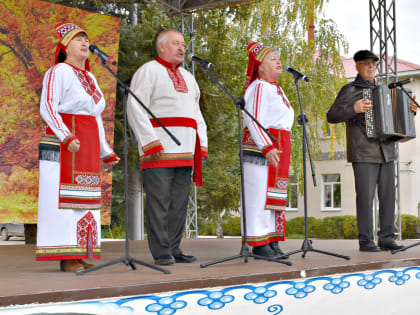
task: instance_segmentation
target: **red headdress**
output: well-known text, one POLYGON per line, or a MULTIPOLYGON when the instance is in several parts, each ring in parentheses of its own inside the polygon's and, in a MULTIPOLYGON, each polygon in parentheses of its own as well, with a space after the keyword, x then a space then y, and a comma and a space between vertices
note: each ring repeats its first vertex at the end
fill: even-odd
MULTIPOLYGON (((86 31, 75 24, 67 21, 58 23, 54 28, 60 40, 57 45, 54 64, 65 61, 66 56, 66 49, 71 40, 77 35, 81 33, 87 34, 86 31)), ((86 70, 90 71, 89 61, 87 58, 85 65, 86 70)))
POLYGON ((272 49, 264 46, 255 42, 251 42, 246 48, 249 53, 248 60, 248 67, 246 75, 245 91, 251 83, 258 77, 258 67, 260 66, 264 59, 267 55, 272 49))

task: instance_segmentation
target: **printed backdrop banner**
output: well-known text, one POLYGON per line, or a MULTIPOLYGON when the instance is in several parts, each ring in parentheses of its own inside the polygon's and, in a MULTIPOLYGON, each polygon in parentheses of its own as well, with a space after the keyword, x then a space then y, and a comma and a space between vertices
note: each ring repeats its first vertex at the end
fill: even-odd
MULTIPOLYGON (((38 169, 38 146, 44 124, 39 113, 39 102, 44 74, 53 64, 56 45, 59 41, 53 28, 57 23, 68 20, 78 25, 87 31, 90 41, 112 56, 118 57, 120 19, 48 2, 35 0, 10 0, 0 2, 0 198, 0 223, 37 223, 38 169)), ((107 106, 102 116, 108 142, 113 144, 116 81, 101 64, 98 56, 90 55, 91 71, 96 77, 105 96, 107 106)), ((110 217, 112 182, 112 172, 102 165, 102 224, 110 224, 110 217)))

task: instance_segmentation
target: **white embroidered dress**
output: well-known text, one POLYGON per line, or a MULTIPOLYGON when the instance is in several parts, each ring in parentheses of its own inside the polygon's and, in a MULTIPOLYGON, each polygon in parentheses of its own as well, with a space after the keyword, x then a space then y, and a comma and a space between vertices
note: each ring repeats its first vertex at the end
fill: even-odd
MULTIPOLYGON (((100 244, 101 230, 100 210, 82 210, 60 209, 58 207, 60 168, 60 162, 48 160, 40 160, 39 194, 38 213, 38 223, 36 260, 50 260, 100 258, 100 244)), ((96 80, 92 74, 76 68, 65 63, 59 63, 50 68, 44 76, 43 87, 40 104, 40 112, 43 120, 52 130, 60 142, 64 142, 72 136, 69 130, 64 123, 60 115, 61 113, 94 116, 98 125, 100 144, 100 157, 104 160, 114 155, 113 151, 106 141, 104 128, 102 123, 101 114, 105 107, 105 100, 96 80), (86 88, 82 83, 86 84, 86 74, 97 90, 94 97, 88 94, 86 88)), ((81 140, 80 146, 84 145, 81 140)))
MULTIPOLYGON (((247 217, 247 231, 248 241, 251 246, 260 246, 281 239, 284 231, 279 230, 278 221, 280 220, 278 211, 264 210, 267 194, 268 166, 256 163, 244 162, 245 205, 247 217)), ((289 103, 282 90, 283 95, 279 94, 277 85, 263 80, 257 79, 250 84, 245 93, 245 108, 266 128, 272 128, 290 131, 292 127, 294 118, 294 111, 292 107, 287 105, 284 100, 289 103)), ((261 129, 261 128, 246 115, 244 115, 244 122, 257 146, 261 151, 266 147, 272 145, 272 141, 261 129)))

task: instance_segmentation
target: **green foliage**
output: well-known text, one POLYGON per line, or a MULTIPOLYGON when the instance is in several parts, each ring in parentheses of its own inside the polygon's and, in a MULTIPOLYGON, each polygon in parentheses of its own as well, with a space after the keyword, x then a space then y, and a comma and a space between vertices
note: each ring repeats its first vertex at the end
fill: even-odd
MULTIPOLYGON (((208 127, 209 159, 203 169, 203 188, 198 189, 198 198, 199 210, 202 216, 209 218, 222 211, 238 211, 239 207, 240 184, 239 179, 240 175, 238 153, 238 146, 237 111, 232 100, 203 73, 200 69, 196 69, 195 73, 201 92, 200 106, 208 127)), ((243 58, 230 58, 240 51, 230 37, 230 33, 233 25, 227 23, 231 9, 218 9, 199 14, 195 22, 196 34, 195 38, 196 54, 212 60, 217 60, 217 78, 236 98, 242 94, 243 78, 243 58)))
POLYGON ((213 236, 215 236, 217 233, 216 229, 217 231, 216 223, 215 221, 202 219, 203 220, 198 220, 198 235, 213 236))
MULTIPOLYGON (((227 216, 222 220, 222 224, 223 232, 224 236, 241 236, 241 217, 237 216, 227 216)), ((206 220, 202 219, 204 220, 199 220, 199 225, 198 227, 199 235, 209 235, 213 236, 217 234, 217 226, 215 220, 206 220)))
MULTIPOLYGON (((304 236, 305 234, 304 223, 304 218, 302 217, 298 217, 286 221, 286 237, 289 237, 289 235, 300 235, 304 236)), ((312 238, 314 237, 318 237, 320 228, 321 220, 313 217, 308 217, 308 237, 312 238)))
MULTIPOLYGON (((322 219, 318 219, 311 217, 308 218, 308 237, 311 238, 350 239, 357 239, 358 235, 356 216, 335 216, 331 217, 326 217, 322 219)), ((290 236, 299 235, 304 236, 304 217, 298 217, 288 220, 286 223, 286 237, 290 239, 290 236)))
POLYGON ((223 230, 224 235, 235 236, 240 236, 241 234, 241 217, 236 216, 234 217, 230 217, 225 220, 222 224, 223 230))
POLYGON ((101 237, 104 238, 121 239, 125 238, 125 235, 124 226, 117 224, 112 224, 109 226, 102 226, 101 233, 101 237))
MULTIPOLYGON (((308 218, 308 232, 309 238, 353 239, 358 239, 358 234, 357 221, 356 216, 348 215, 344 216, 340 216, 326 217, 322 219, 308 218)), ((412 215, 401 215, 402 237, 404 239, 416 238, 417 228, 420 224, 420 219, 412 215)), ((286 223, 286 238, 292 238, 296 235, 304 236, 304 217, 298 217, 288 220, 286 223)))
POLYGON ((335 216, 333 217, 327 217, 321 220, 320 233, 322 236, 322 238, 345 239, 350 239, 358 237, 356 216, 335 216))
MULTIPOLYGON (((322 219, 318 219, 313 217, 308 217, 308 238, 331 239, 358 239, 357 219, 355 215, 346 215, 344 216, 338 216, 326 217, 322 219)), ((401 215, 402 235, 402 239, 412 239, 417 237, 417 228, 420 224, 420 219, 412 215, 401 215)), ((296 217, 286 221, 286 238, 291 239, 304 238, 305 234, 304 223, 304 217, 296 217)), ((238 216, 224 216, 222 223, 224 235, 237 236, 241 236, 241 218, 238 216)), ((216 235, 216 222, 213 220, 199 220, 199 235, 216 235)))
POLYGON ((402 238, 405 239, 410 239, 417 238, 417 228, 420 224, 420 219, 412 215, 403 214, 402 216, 401 214, 401 226, 402 238))

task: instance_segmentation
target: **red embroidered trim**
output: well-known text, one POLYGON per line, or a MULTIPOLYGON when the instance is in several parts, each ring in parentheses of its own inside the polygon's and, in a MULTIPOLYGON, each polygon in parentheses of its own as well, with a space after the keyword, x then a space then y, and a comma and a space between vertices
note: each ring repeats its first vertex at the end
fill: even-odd
POLYGON ((276 86, 277 88, 277 93, 282 96, 283 101, 286 106, 290 109, 290 104, 286 98, 282 89, 277 82, 269 82, 272 84, 276 86))
MULTIPOLYGON (((73 254, 71 255, 50 256, 38 256, 36 257, 36 261, 55 261, 59 260, 76 259, 87 259, 89 258, 87 254, 73 254)), ((93 259, 100 259, 102 255, 98 254, 93 254, 93 259)))
POLYGON ((278 130, 270 128, 269 131, 277 140, 273 145, 279 150, 281 150, 279 164, 277 168, 268 163, 267 193, 266 204, 264 208, 266 210, 271 210, 280 211, 286 209, 288 183, 291 147, 290 134, 287 130, 278 130), (271 197, 269 196, 269 192, 271 192, 271 197), (280 194, 276 196, 272 194, 280 194))
POLYGON ((176 66, 176 68, 174 71, 172 64, 169 63, 159 57, 155 60, 163 65, 167 70, 168 74, 174 85, 174 87, 177 92, 186 93, 188 92, 188 88, 182 75, 180 71, 179 70, 179 66, 181 65, 176 66))
POLYGON ((46 95, 47 93, 46 102, 46 107, 49 114, 56 128, 61 129, 64 134, 66 137, 70 136, 70 132, 67 130, 65 125, 60 117, 60 116, 53 104, 53 97, 54 91, 53 91, 55 76, 55 72, 57 68, 56 64, 48 73, 47 80, 46 95))
MULTIPOLYGON (((272 243, 272 242, 281 241, 285 241, 285 234, 281 235, 277 233, 271 233, 263 237, 258 237, 248 236, 247 239, 248 245, 253 246, 261 246, 272 243)), ((242 236, 242 245, 244 241, 243 237, 242 236)))
POLYGON ((141 164, 141 169, 155 168, 176 167, 194 166, 194 160, 192 159, 182 159, 180 160, 162 160, 146 161, 142 161, 141 164))
POLYGON ((267 145, 269 146, 264 147, 262 151, 263 155, 266 156, 268 152, 272 150, 273 149, 275 149, 275 146, 273 145, 267 145))
POLYGON ((118 156, 114 153, 104 158, 103 161, 105 163, 107 163, 117 160, 118 156))
POLYGON ((285 216, 284 211, 278 212, 280 211, 275 211, 275 232, 283 235, 283 237, 281 240, 282 242, 285 238, 285 216))
POLYGON ((77 138, 76 136, 72 135, 71 135, 67 137, 63 140, 63 146, 67 149, 69 144, 74 140, 78 139, 77 138))
POLYGON ((207 160, 208 156, 208 149, 205 147, 201 146, 201 156, 206 158, 207 160))
POLYGON ((98 247, 97 223, 92 213, 90 211, 78 221, 77 226, 77 243, 78 247, 87 248, 89 243, 89 236, 90 234, 92 245, 92 252, 94 247, 98 247))
POLYGON ((78 78, 86 92, 94 99, 95 104, 98 104, 102 97, 98 90, 96 88, 95 84, 93 80, 87 73, 87 71, 79 69, 75 67, 70 64, 67 64, 71 66, 74 72, 78 78))
POLYGON ((152 142, 144 146, 143 146, 142 150, 143 149, 145 155, 150 155, 156 152, 158 152, 164 149, 160 141, 161 140, 156 140, 152 142))
MULTIPOLYGON (((159 120, 165 127, 181 127, 179 126, 185 127, 189 127, 193 128, 197 131, 197 124, 196 120, 192 118, 182 117, 160 117, 159 120)), ((150 119, 151 122, 153 127, 162 127, 158 124, 156 120, 152 119, 150 119)))
MULTIPOLYGON (((254 116, 258 122, 261 118, 260 109, 261 111, 261 100, 263 93, 264 85, 263 83, 259 83, 256 87, 253 103, 254 112, 254 116)), ((258 136, 265 145, 268 145, 272 143, 270 139, 260 127, 253 121, 252 123, 258 136)))
MULTIPOLYGON (((164 126, 171 127, 178 126, 194 128, 196 131, 196 142, 194 152, 194 165, 193 180, 196 186, 202 186, 202 160, 200 140, 197 130, 197 123, 195 119, 183 117, 164 117, 159 119, 164 126)), ((161 127, 154 119, 150 119, 151 123, 152 123, 153 127, 161 127)), ((186 166, 184 165, 178 165, 181 166, 186 166)))

